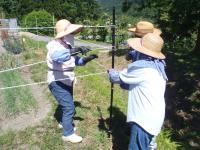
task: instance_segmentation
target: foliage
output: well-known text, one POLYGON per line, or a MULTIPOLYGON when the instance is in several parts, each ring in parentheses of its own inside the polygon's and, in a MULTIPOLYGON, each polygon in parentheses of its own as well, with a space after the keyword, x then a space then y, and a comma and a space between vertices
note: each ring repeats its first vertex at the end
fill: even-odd
POLYGON ((177 150, 178 147, 180 147, 180 144, 171 140, 171 138, 170 140, 171 134, 169 130, 162 130, 160 134, 159 134, 157 138, 158 148, 156 149, 161 150, 177 150))
POLYGON ((123 2, 122 0, 98 0, 101 5, 105 11, 111 13, 112 12, 112 8, 115 7, 116 7, 116 12, 117 14, 121 14, 122 12, 122 7, 121 9, 123 2))
POLYGON ((77 1, 68 0, 62 1, 64 0, 0 0, 0 2, 1 6, 6 14, 7 19, 8 18, 17 17, 21 21, 23 16, 26 15, 34 10, 36 11, 41 10, 45 10, 55 16, 56 19, 61 19, 66 18, 73 22, 77 22, 85 20, 83 19, 88 19, 95 20, 100 16, 101 12, 97 1, 95 0, 75 0, 77 1))
POLYGON ((200 1, 198 0, 193 0, 189 1, 183 0, 166 0, 162 1, 156 0, 151 0, 150 2, 150 6, 157 9, 159 13, 158 20, 158 22, 164 33, 165 38, 168 40, 172 41, 178 37, 180 38, 191 37, 195 32, 196 36, 197 34, 195 51, 200 51, 200 1))
POLYGON ((200 144, 199 139, 199 127, 197 122, 199 122, 199 114, 200 102, 199 98, 200 94, 200 82, 199 65, 200 63, 198 55, 192 53, 192 48, 194 45, 196 36, 189 38, 183 38, 185 39, 179 38, 175 39, 173 43, 166 43, 164 48, 167 53, 167 74, 169 79, 168 84, 166 90, 166 119, 165 126, 171 129, 172 131, 173 138, 180 142, 181 146, 180 150, 198 149, 200 144))
MULTIPOLYGON (((22 24, 22 26, 30 28, 45 27, 54 27, 55 25, 53 21, 53 16, 51 14, 44 10, 39 10, 41 11, 33 11, 25 16, 24 16, 22 24)), ((37 34, 49 35, 53 35, 54 31, 54 29, 50 29, 48 28, 46 29, 28 29, 27 31, 37 34)))
POLYGON ((20 41, 21 40, 14 37, 9 37, 9 38, 4 40, 3 43, 3 45, 7 51, 11 52, 15 54, 18 54, 22 52, 23 50, 22 42, 20 41))
POLYGON ((14 53, 14 54, 18 54, 22 52, 23 50, 22 42, 19 36, 20 35, 18 35, 15 33, 8 33, 8 31, 4 30, 2 30, 1 33, 1 37, 3 44, 2 46, 8 51, 14 53))
POLYGON ((109 32, 110 18, 108 14, 106 13, 104 13, 99 19, 95 21, 85 20, 84 19, 83 24, 88 25, 99 26, 103 26, 107 25, 107 27, 99 27, 89 28, 85 28, 80 34, 80 38, 84 39, 85 40, 94 40, 106 42, 110 42, 106 39, 107 36, 111 36, 111 34, 109 32))

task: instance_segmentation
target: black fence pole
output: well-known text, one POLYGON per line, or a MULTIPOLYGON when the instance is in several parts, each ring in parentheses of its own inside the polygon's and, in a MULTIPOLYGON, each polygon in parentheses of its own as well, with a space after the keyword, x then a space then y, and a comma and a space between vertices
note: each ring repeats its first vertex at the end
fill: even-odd
MULTIPOLYGON (((113 7, 113 13, 112 26, 113 24, 112 29, 112 68, 114 68, 114 62, 115 58, 114 60, 115 52, 115 7, 113 7)), ((110 138, 110 136, 112 132, 112 111, 113 101, 114 85, 115 84, 111 83, 111 92, 110 107, 109 109, 110 111, 109 128, 108 135, 110 138)))

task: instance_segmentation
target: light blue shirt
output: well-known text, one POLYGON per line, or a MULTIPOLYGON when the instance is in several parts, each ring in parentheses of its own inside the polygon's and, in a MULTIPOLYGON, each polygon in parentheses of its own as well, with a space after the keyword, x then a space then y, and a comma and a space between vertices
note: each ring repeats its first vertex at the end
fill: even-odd
POLYGON ((128 84, 129 86, 128 106, 127 113, 127 122, 135 122, 138 124, 145 130, 149 133, 153 135, 158 135, 161 129, 164 120, 165 112, 165 103, 164 96, 166 84, 166 79, 161 72, 157 70, 155 65, 153 61, 138 60, 138 61, 131 63, 128 67, 128 69, 124 69, 124 70, 119 72, 115 71, 111 71, 110 76, 111 81, 115 83, 119 83, 128 84), (118 76, 119 78, 116 77, 118 76))

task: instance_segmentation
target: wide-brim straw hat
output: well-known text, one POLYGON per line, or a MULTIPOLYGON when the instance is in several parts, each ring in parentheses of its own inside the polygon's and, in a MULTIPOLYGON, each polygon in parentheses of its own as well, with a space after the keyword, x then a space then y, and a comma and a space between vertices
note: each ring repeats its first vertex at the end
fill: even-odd
POLYGON ((132 28, 129 28, 128 31, 136 33, 134 34, 138 36, 140 37, 143 37, 145 34, 150 33, 154 33, 160 35, 162 33, 160 29, 154 27, 154 26, 151 22, 145 21, 141 21, 136 24, 136 27, 132 28))
POLYGON ((75 24, 73 24, 69 21, 65 19, 61 19, 63 20, 59 20, 56 24, 56 28, 57 36, 56 34, 55 39, 63 37, 72 33, 75 33, 80 32, 83 27, 83 25, 75 24))
POLYGON ((131 38, 127 40, 127 42, 129 46, 137 51, 152 57, 160 59, 165 59, 165 56, 161 51, 162 48, 164 43, 163 39, 158 35, 153 33, 149 33, 145 35, 144 34, 143 38, 131 38))

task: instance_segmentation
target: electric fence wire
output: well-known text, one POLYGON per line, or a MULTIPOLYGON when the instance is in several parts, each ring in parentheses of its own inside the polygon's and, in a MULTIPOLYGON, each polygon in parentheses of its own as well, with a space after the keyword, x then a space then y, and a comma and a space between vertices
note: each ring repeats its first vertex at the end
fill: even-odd
MULTIPOLYGON (((7 28, 1 27, 0 30, 29 30, 44 29, 55 29, 55 27, 23 27, 11 28, 7 28)), ((110 25, 103 25, 95 26, 87 25, 83 25, 84 28, 111 28, 115 27, 116 29, 116 26, 110 25)))
MULTIPOLYGON (((29 86, 36 85, 46 84, 49 82, 45 81, 40 81, 42 82, 36 82, 27 84, 23 84, 14 86, 4 87, 0 88, 0 90, 4 90, 16 88, 29 86)), ((91 76, 105 74, 108 72, 100 72, 98 73, 92 73, 84 75, 80 75, 74 77, 76 78, 81 78, 91 76)), ((63 81, 68 79, 70 78, 61 78, 63 79, 53 80, 56 81, 63 81)))
MULTIPOLYGON (((44 63, 46 63, 46 60, 42 61, 41 61, 29 64, 16 67, 3 70, 0 70, 0 73, 8 72, 11 71, 18 70, 23 68, 32 66, 44 63)), ((106 47, 102 48, 97 48, 94 50, 104 50, 105 52, 105 48, 106 47)), ((107 51, 109 52, 111 50, 106 50, 107 51)), ((108 47, 107 46, 107 48, 108 48, 108 47)))
MULTIPOLYGON (((47 61, 39 61, 41 62, 37 62, 25 65, 20 66, 13 68, 6 69, 4 70, 0 70, 0 73, 8 72, 9 71, 13 71, 18 69, 22 69, 23 68, 32 66, 44 63, 47 61)), ((40 81, 42 82, 37 82, 28 84, 16 85, 17 86, 4 87, 0 88, 0 90, 3 90, 16 88, 28 86, 34 85, 45 84, 49 82, 45 81, 40 81)), ((21 30, 36 29, 55 29, 55 27, 33 27, 31 28, 0 28, 0 30, 17 30, 17 29, 21 30)), ((102 46, 99 47, 98 45, 99 44, 97 44, 83 40, 78 39, 81 41, 85 41, 84 42, 96 45, 100 48, 96 48, 94 49, 96 50, 100 50, 111 49, 109 50, 107 51, 111 51, 112 47, 114 46, 102 46)), ((110 28, 116 27, 112 25, 104 26, 94 26, 84 25, 85 28, 103 28, 112 27, 110 28)), ((105 74, 106 72, 101 72, 99 73, 93 73, 85 75, 76 76, 76 78, 86 77, 89 76, 103 74, 103 73, 105 74)), ((56 81, 60 81, 68 79, 69 78, 63 78, 65 79, 54 80, 56 81)), ((103 67, 103 65, 102 65, 96 61, 95 62, 95 63, 103 67)), ((106 69, 105 66, 104 69, 106 69)))

